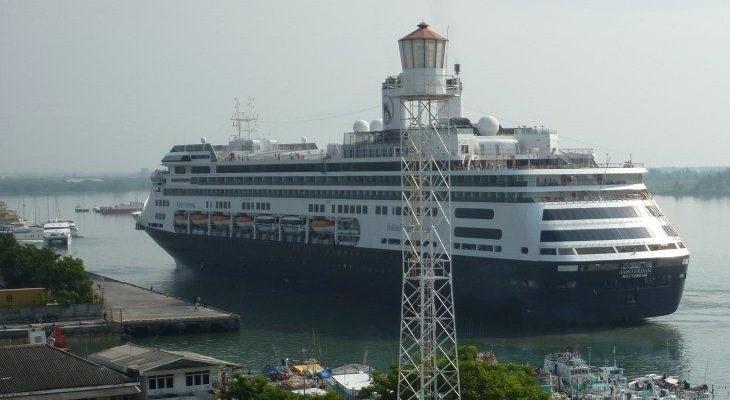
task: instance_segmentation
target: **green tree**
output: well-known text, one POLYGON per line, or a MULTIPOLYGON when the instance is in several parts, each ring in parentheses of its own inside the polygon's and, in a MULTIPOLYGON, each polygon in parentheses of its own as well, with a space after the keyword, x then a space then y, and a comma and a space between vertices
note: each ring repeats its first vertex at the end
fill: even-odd
POLYGON ((85 272, 82 259, 70 257, 61 257, 49 249, 36 247, 32 245, 20 245, 11 235, 0 235, 0 273, 7 287, 12 288, 35 287, 42 287, 47 289, 51 300, 65 305, 98 302, 98 297, 93 288, 93 283, 85 272))
MULTIPOLYGON (((478 352, 475 346, 464 346, 459 349, 459 362, 462 400, 549 400, 549 395, 541 390, 539 383, 531 367, 513 364, 491 364, 477 357, 478 352)), ((389 373, 376 375, 373 380, 373 384, 361 392, 361 398, 365 399, 396 400, 397 392, 397 366, 391 366, 389 373)))
POLYGON ((272 384, 264 376, 260 376, 249 377, 241 375, 235 375, 228 383, 220 397, 226 400, 302 400, 315 398, 321 400, 342 400, 342 397, 333 392, 328 392, 326 395, 314 397, 296 394, 272 384))

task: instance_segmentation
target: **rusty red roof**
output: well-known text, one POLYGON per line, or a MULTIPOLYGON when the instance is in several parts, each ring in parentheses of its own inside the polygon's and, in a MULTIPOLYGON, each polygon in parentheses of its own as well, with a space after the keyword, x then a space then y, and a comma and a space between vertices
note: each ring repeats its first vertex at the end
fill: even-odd
POLYGON ((445 40, 447 39, 434 31, 430 29, 428 23, 422 22, 417 25, 418 29, 410 33, 404 37, 399 40, 424 39, 428 39, 445 40))

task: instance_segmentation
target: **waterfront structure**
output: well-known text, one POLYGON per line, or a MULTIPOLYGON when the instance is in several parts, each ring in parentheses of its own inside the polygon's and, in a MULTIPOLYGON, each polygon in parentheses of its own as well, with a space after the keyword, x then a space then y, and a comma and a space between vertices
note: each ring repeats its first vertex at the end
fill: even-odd
POLYGON ((223 376, 231 376, 232 370, 241 369, 240 365, 187 351, 173 351, 139 346, 129 343, 90 355, 89 359, 133 378, 139 380, 144 398, 184 398, 213 399, 212 391, 215 386, 220 383, 223 376))
POLYGON ((137 399, 140 392, 136 381, 110 369, 49 345, 15 345, 11 346, 0 346, 0 394, 0 398, 19 399, 62 399, 66 400, 95 398, 102 399, 137 399))
POLYGON ((441 161, 449 158, 450 152, 447 144, 454 133, 450 128, 451 115, 447 111, 457 92, 446 85, 446 38, 429 29, 427 24, 421 23, 416 30, 400 40, 399 45, 404 70, 401 76, 403 83, 399 92, 392 95, 403 111, 403 120, 400 132, 401 143, 402 241, 402 282, 398 377, 398 400, 417 400, 447 398, 456 400, 461 398, 452 282, 451 163, 441 161), (405 62, 405 56, 410 52, 421 61, 405 62), (433 52, 424 50, 433 46, 433 52))
MULTIPOLYGON (((600 162, 591 149, 561 148, 557 132, 541 127, 503 127, 495 117, 486 116, 474 122, 462 116, 462 81, 459 67, 441 77, 407 74, 408 68, 429 69, 442 55, 446 73, 445 48, 430 40, 422 46, 400 47, 403 72, 386 78, 382 84, 382 120, 356 122, 352 132, 345 133, 343 142, 322 149, 305 137, 300 143, 282 143, 274 139, 237 134, 225 145, 213 145, 204 137, 199 144, 176 145, 162 158, 163 169, 152 174, 152 190, 136 223, 183 265, 225 273, 242 270, 251 281, 307 282, 306 288, 321 285, 354 295, 377 292, 381 298, 397 301, 401 283, 402 245, 427 248, 430 243, 403 243, 401 159, 409 150, 402 146, 403 133, 408 131, 406 112, 400 96, 406 86, 426 91, 435 80, 451 95, 435 119, 449 153, 435 164, 451 168, 451 221, 454 303, 462 316, 566 325, 633 320, 674 313, 681 299, 690 256, 682 239, 649 193, 642 179, 647 169, 630 159, 622 162, 600 162)), ((237 115, 242 124, 255 119, 237 115)))

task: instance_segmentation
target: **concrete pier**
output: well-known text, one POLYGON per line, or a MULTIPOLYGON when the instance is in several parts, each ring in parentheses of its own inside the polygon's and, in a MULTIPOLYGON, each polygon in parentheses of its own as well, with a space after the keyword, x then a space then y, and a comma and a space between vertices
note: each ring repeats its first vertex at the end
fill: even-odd
POLYGON ((240 327, 240 319, 238 315, 208 306, 197 305, 179 298, 93 273, 89 273, 94 285, 102 299, 102 315, 91 318, 66 318, 50 321, 34 321, 20 322, 0 321, 0 340, 21 340, 27 337, 29 323, 37 324, 42 323, 48 332, 54 324, 60 325, 66 335, 94 333, 108 333, 125 334, 131 336, 142 336, 219 331, 237 331, 240 327))
POLYGON ((99 275, 91 274, 94 285, 102 296, 106 320, 117 327, 121 332, 134 336, 198 332, 205 331, 227 331, 238 330, 240 326, 240 319, 238 315, 207 306, 197 305, 185 300, 99 275))

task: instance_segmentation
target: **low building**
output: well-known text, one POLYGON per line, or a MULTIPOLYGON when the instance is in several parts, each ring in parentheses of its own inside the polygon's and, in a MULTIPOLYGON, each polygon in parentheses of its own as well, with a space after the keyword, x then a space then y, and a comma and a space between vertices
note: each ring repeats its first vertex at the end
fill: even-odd
POLYGON ((139 398, 140 391, 137 381, 110 369, 49 345, 16 345, 0 347, 0 399, 52 399, 67 400, 92 398, 122 400, 139 398))
POLYGON ((90 355, 89 359, 113 369, 139 381, 145 398, 193 398, 197 399, 214 398, 212 391, 220 382, 223 376, 230 376, 234 370, 241 369, 240 365, 187 351, 176 351, 157 349, 129 344, 125 344, 90 355))

